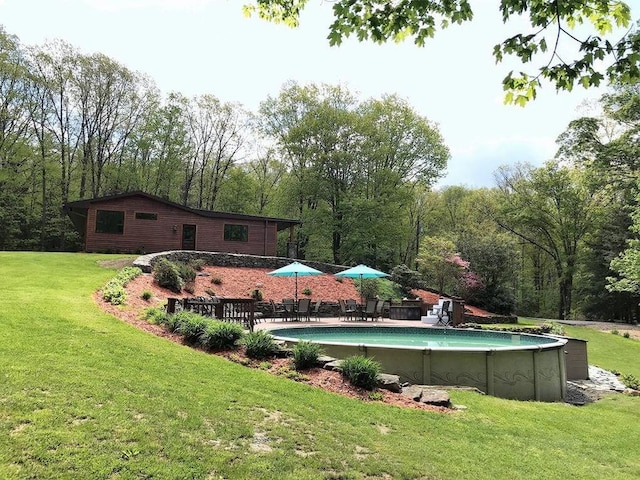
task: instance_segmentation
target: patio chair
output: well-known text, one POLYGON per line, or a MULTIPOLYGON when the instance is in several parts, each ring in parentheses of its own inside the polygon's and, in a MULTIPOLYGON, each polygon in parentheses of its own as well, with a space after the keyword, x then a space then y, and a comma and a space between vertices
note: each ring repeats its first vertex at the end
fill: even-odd
POLYGON ((451 316, 449 311, 450 303, 449 299, 442 302, 442 307, 437 311, 438 320, 435 325, 438 326, 447 326, 451 324, 451 316))
POLYGON ((376 317, 381 319, 381 321, 384 317, 385 301, 383 300, 378 300, 376 307, 376 317))
POLYGON ((311 300, 308 298, 302 298, 304 299, 299 299, 298 304, 297 312, 297 317, 299 321, 303 320, 310 321, 311 305, 311 300))
POLYGON ((270 300, 271 311, 272 317, 272 322, 274 318, 283 318, 286 314, 286 309, 282 306, 277 306, 273 300, 270 300))
POLYGON ((347 320, 353 320, 354 316, 357 312, 356 306, 354 305, 347 305, 346 301, 341 299, 339 300, 340 310, 340 318, 343 317, 347 320))
POLYGON ((374 299, 372 300, 367 300, 367 301, 363 316, 365 321, 370 317, 373 322, 376 318, 376 309, 378 301, 378 300, 374 299))
POLYGON ((290 298, 286 299, 283 299, 282 303, 285 310, 285 317, 292 321, 293 321, 296 316, 296 306, 294 302, 294 299, 290 298))
POLYGON ((314 302, 311 313, 315 318, 315 319, 319 321, 319 313, 322 302, 322 300, 316 300, 318 301, 314 302))

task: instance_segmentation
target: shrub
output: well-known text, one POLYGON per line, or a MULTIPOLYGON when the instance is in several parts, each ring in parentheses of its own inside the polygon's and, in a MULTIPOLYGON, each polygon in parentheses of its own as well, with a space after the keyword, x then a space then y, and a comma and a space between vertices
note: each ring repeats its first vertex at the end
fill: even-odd
POLYGON ((189 266, 195 270, 196 271, 202 271, 204 267, 206 264, 206 260, 201 258, 197 258, 195 259, 191 259, 189 262, 189 266))
POLYGON ((400 264, 392 269, 389 279, 393 282, 397 283, 407 290, 415 288, 423 288, 423 282, 422 275, 417 271, 411 269, 404 264, 400 264))
POLYGON ((125 303, 126 299, 126 291, 123 285, 117 282, 109 281, 103 289, 103 299, 108 302, 114 305, 121 305, 125 303))
POLYGON ((310 288, 309 287, 305 287, 302 291, 303 295, 310 296, 312 295, 312 292, 310 288))
POLYGON ((255 331, 245 335, 242 341, 246 348, 246 354, 249 358, 256 359, 263 359, 271 357, 277 352, 279 348, 272 335, 264 331, 255 331))
POLYGON ((564 335, 565 331, 564 327, 560 324, 556 322, 545 322, 540 325, 541 328, 544 333, 550 333, 556 335, 564 335))
POLYGON ((379 294, 379 287, 378 280, 374 278, 364 279, 359 283, 359 288, 360 294, 363 298, 368 299, 372 299, 376 298, 379 294))
POLYGON ((176 293, 180 293, 184 284, 177 266, 172 262, 166 259, 160 258, 154 267, 154 279, 160 287, 167 288, 176 293))
POLYGON ((142 292, 141 297, 143 300, 148 301, 152 298, 152 292, 146 290, 142 292))
POLYGON ((640 380, 635 377, 634 375, 630 374, 625 374, 621 376, 621 380, 623 384, 627 387, 635 390, 639 390, 640 388, 640 380))
POLYGON ((211 321, 206 326, 200 337, 200 344, 205 348, 212 350, 220 350, 234 348, 239 340, 243 337, 245 333, 243 328, 240 324, 218 321, 211 321))
POLYGON ((205 288, 205 293, 210 296, 213 297, 215 297, 216 294, 215 293, 213 290, 207 288, 206 290, 205 288))
POLYGON ((342 375, 349 380, 352 385, 363 388, 367 390, 372 390, 377 386, 378 378, 380 374, 380 364, 370 358, 362 356, 351 356, 343 360, 341 364, 342 371, 342 375))
POLYGON ((126 299, 126 291, 124 287, 132 280, 141 274, 142 270, 137 267, 125 267, 117 273, 115 277, 108 282, 103 289, 103 299, 108 302, 114 305, 120 305, 125 303, 126 299))
POLYGON ((208 324, 212 322, 212 320, 197 314, 190 312, 182 312, 178 315, 180 316, 180 321, 176 327, 175 332, 183 336, 186 343, 193 345, 197 345, 208 324))
POLYGON ((630 337, 630 333, 628 332, 624 332, 623 335, 623 337, 629 339, 630 337))
POLYGON ((195 313, 188 311, 183 310, 172 315, 168 315, 168 318, 166 324, 167 328, 172 332, 180 333, 180 330, 185 330, 185 327, 182 327, 182 324, 192 321, 192 317, 205 318, 195 313))
POLYGON ((263 300, 263 296, 262 291, 258 289, 254 289, 251 294, 251 296, 254 300, 258 301, 262 301, 263 300))
POLYGON ((614 330, 611 330, 611 334, 616 335, 620 334, 618 333, 620 332, 616 329, 612 329, 614 330))
POLYGON ((375 391, 377 392, 370 392, 368 396, 370 400, 375 401, 382 401, 384 398, 383 394, 381 392, 375 391))
POLYGON ((321 353, 321 348, 318 344, 307 341, 301 341, 294 346, 293 351, 293 359, 295 370, 304 370, 315 366, 321 353))
POLYGON ((179 274, 182 279, 184 283, 190 283, 195 281, 196 276, 196 272, 194 268, 190 265, 179 261, 176 265, 178 269, 179 274))
POLYGON ((143 316, 143 320, 144 318, 148 323, 160 325, 166 325, 168 318, 168 314, 163 310, 159 308, 154 307, 150 307, 144 310, 143 316))
POLYGON ((217 276, 211 278, 211 283, 215 285, 221 285, 223 282, 222 278, 217 276))
POLYGON ((183 287, 185 291, 191 294, 193 294, 195 291, 195 282, 187 282, 189 283, 185 283, 184 287, 183 287))

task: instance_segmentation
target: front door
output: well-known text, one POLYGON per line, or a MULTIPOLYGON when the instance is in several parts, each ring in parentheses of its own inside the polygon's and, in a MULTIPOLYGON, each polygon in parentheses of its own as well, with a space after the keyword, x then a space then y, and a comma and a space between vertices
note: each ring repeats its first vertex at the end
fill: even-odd
POLYGON ((191 225, 183 224, 182 243, 182 250, 196 250, 196 225, 191 225))

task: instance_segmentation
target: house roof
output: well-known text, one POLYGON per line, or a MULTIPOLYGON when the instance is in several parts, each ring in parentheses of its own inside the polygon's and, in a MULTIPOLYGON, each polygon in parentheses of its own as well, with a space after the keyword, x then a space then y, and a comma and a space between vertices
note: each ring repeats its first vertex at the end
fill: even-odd
POLYGON ((277 230, 283 230, 291 226, 301 224, 301 221, 297 220, 233 213, 198 209, 191 208, 142 191, 135 191, 88 199, 75 201, 66 203, 63 208, 68 212, 75 212, 88 209, 90 205, 116 199, 120 199, 138 196, 142 197, 165 204, 174 208, 204 217, 215 218, 220 218, 233 220, 258 221, 268 221, 277 223, 277 230))

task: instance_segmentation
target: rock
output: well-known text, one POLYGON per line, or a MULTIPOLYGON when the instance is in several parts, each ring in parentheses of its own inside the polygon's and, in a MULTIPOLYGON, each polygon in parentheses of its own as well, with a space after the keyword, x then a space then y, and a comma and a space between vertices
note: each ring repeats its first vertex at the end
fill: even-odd
POLYGON ((423 388, 418 385, 409 385, 402 388, 401 394, 413 399, 415 401, 420 401, 423 392, 423 388))
POLYGON ((320 355, 317 360, 317 365, 323 368, 329 363, 334 362, 337 360, 336 358, 324 355, 320 355))
POLYGON ((400 382, 400 378, 398 375, 386 374, 383 373, 378 376, 378 387, 384 389, 397 393, 401 393, 402 389, 400 382))
POLYGON ((437 406, 447 407, 447 408, 451 407, 451 402, 449 394, 443 390, 429 389, 425 389, 422 393, 422 397, 420 398, 420 402, 426 404, 437 406))
POLYGON ((324 369, 332 371, 342 371, 342 360, 334 360, 336 361, 329 362, 324 365, 324 369))

